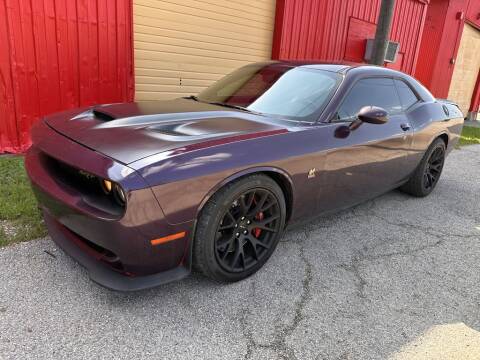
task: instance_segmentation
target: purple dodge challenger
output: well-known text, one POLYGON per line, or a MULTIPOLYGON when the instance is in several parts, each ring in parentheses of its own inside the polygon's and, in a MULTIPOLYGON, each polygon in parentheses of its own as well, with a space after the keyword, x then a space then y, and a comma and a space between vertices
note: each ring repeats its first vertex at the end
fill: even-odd
POLYGON ((32 131, 33 144, 26 155, 26 167, 51 237, 59 246, 87 269, 92 280, 108 288, 119 290, 138 290, 186 277, 193 268, 216 280, 228 282, 244 279, 260 269, 272 254, 286 227, 306 221, 316 216, 354 205, 396 188, 417 197, 427 196, 438 183, 446 156, 458 141, 463 124, 463 115, 457 106, 449 101, 436 99, 412 77, 396 71, 374 66, 325 63, 269 62, 248 65, 233 72, 197 95, 169 101, 101 105, 51 115, 36 124, 32 131))

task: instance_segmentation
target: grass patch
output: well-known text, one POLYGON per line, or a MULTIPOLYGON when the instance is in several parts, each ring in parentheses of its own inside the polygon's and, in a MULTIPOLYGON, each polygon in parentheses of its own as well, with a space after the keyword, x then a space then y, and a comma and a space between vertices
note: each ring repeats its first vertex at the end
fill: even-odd
POLYGON ((46 231, 39 211, 37 207, 37 203, 30 186, 24 167, 24 162, 23 157, 17 156, 0 156, 0 247, 10 244, 42 237, 46 235, 46 231))
POLYGON ((480 144, 480 128, 470 127, 468 127, 464 126, 463 129, 459 143, 459 145, 465 145, 480 144))

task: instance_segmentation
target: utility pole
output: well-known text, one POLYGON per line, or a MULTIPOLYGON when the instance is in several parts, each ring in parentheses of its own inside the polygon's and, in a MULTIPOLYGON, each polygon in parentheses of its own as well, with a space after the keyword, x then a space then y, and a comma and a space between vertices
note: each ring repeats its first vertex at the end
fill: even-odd
POLYGON ((391 27, 393 15, 394 10, 395 0, 382 0, 380 11, 377 23, 378 23, 376 30, 371 61, 370 59, 371 64, 379 65, 383 66, 387 49, 391 27))

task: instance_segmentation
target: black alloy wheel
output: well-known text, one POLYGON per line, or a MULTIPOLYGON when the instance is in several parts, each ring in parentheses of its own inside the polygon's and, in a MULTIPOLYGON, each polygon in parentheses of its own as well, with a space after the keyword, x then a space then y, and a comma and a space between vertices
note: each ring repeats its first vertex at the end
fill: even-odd
POLYGON ((436 138, 425 153, 422 159, 408 181, 400 187, 400 190, 411 195, 418 197, 425 197, 431 193, 438 183, 443 169, 446 153, 446 142, 441 138, 436 138))
POLYGON ((423 179, 423 184, 424 188, 428 191, 434 188, 440 177, 441 172, 443 168, 445 156, 445 151, 443 147, 437 147, 431 154, 427 161, 427 165, 425 168, 423 179))
POLYGON ((286 219, 286 204, 283 191, 273 179, 263 174, 256 174, 241 178, 224 186, 211 197, 202 210, 197 223, 193 247, 193 268, 213 279, 226 282, 239 281, 253 274, 262 267, 274 251, 283 233, 286 219))
POLYGON ((245 192, 232 202, 231 206, 225 212, 217 228, 215 243, 215 253, 217 260, 222 268, 229 272, 241 272, 250 268, 263 259, 272 245, 276 234, 280 232, 280 207, 278 201, 273 193, 266 189, 256 188, 245 192))

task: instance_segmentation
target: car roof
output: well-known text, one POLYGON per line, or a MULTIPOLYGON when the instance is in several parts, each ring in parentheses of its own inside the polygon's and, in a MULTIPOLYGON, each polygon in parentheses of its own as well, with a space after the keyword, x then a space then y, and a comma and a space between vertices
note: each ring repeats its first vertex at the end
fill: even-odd
POLYGON ((298 67, 315 69, 329 71, 339 73, 345 73, 353 69, 363 70, 367 70, 379 73, 390 74, 402 74, 401 72, 383 67, 369 64, 344 61, 331 61, 327 62, 319 61, 311 60, 313 61, 305 60, 282 60, 278 61, 272 61, 266 63, 282 65, 290 67, 298 67))
POLYGON ((268 61, 263 64, 271 64, 281 66, 309 68, 333 72, 345 75, 349 73, 351 77, 364 74, 368 76, 386 76, 390 77, 401 78, 414 87, 417 92, 424 101, 434 101, 435 99, 428 89, 414 78, 406 73, 385 67, 362 63, 349 62, 343 61, 338 62, 304 61, 295 60, 291 61, 268 61))
POLYGON ((424 101, 435 101, 434 97, 426 87, 410 75, 397 70, 375 65, 343 61, 324 61, 290 60, 273 60, 269 61, 248 64, 257 66, 260 65, 268 66, 268 65, 293 68, 297 67, 304 68, 321 70, 338 73, 343 75, 355 78, 365 76, 369 77, 374 76, 397 78, 400 78, 412 86, 424 101))

